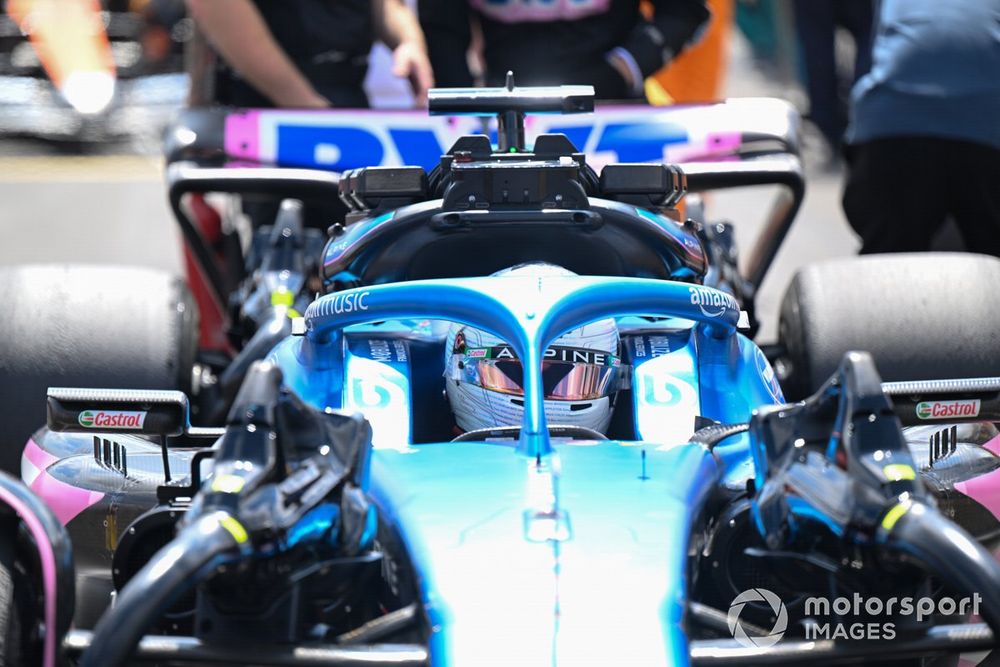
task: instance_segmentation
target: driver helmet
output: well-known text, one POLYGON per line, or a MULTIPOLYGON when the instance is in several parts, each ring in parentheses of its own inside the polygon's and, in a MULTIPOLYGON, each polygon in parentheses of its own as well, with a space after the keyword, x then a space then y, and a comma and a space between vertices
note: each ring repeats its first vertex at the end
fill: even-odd
MULTIPOLYGON (((605 434, 610 423, 615 395, 622 383, 624 368, 621 363, 619 333, 614 319, 608 318, 576 328, 558 338, 546 351, 542 363, 546 418, 549 425, 586 427, 605 434)), ((482 330, 459 324, 451 324, 446 341, 445 358, 446 392, 458 427, 464 431, 521 425, 524 401, 522 383, 523 369, 514 349, 503 340, 482 330)), ((498 271, 494 276, 574 276, 573 272, 552 264, 530 263, 498 271)))

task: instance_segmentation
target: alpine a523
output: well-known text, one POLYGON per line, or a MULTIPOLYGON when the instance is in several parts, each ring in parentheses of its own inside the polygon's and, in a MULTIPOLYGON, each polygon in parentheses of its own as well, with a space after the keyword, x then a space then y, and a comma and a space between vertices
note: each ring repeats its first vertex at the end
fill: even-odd
MULTIPOLYGON (((918 380, 905 373, 940 377, 919 333, 912 333, 909 364, 873 337, 866 352, 852 351, 864 329, 824 315, 810 271, 797 277, 786 303, 779 345, 757 346, 753 298, 804 193, 792 132, 756 138, 760 153, 733 151, 725 161, 608 163, 598 171, 565 133, 541 133, 526 143, 524 114, 592 111, 588 88, 502 89, 434 91, 431 113, 497 116, 496 134, 464 134, 432 166, 361 165, 335 174, 306 167, 204 166, 226 150, 189 125, 170 169, 171 191, 201 295, 191 298, 186 285, 146 278, 142 286, 162 290, 153 313, 136 296, 127 315, 169 324, 172 338, 146 354, 170 362, 154 370, 167 386, 136 389, 48 379, 47 420, 22 450, 22 484, 4 475, 0 488, 6 518, 0 602, 10 612, 3 652, 15 664, 321 664, 325 665, 642 664, 781 664, 910 661, 993 648, 1000 623, 1000 566, 990 554, 998 534, 1000 379, 918 380), (742 271, 728 225, 707 222, 689 194, 759 183, 783 185, 792 194, 742 271), (233 255, 194 192, 287 197, 268 224, 253 222, 253 244, 233 255), (853 598, 930 600, 934 613, 874 612, 839 604, 853 598), (859 641, 847 627, 892 623, 893 641, 859 641), (230 329, 215 337, 195 321, 212 302, 230 329), (341 209, 317 227, 307 217, 341 209), (798 400, 785 400, 783 377, 798 400)), ((850 268, 824 267, 847 296, 880 285, 868 272, 900 272, 916 260, 905 257, 850 268)), ((992 363, 981 343, 948 362, 954 377, 988 373, 992 363)), ((979 257, 962 265, 989 285, 997 263, 979 257)), ((970 299, 998 299, 972 286, 970 299)))

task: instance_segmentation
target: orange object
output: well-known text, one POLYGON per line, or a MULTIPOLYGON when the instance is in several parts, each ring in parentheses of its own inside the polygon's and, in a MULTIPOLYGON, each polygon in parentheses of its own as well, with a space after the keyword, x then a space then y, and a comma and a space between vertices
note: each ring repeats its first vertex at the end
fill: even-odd
POLYGON ((734 0, 707 0, 712 17, 705 33, 700 41, 685 51, 671 63, 650 77, 660 86, 675 103, 691 103, 715 101, 722 96, 728 64, 730 42, 734 16, 734 0))
POLYGON ((82 113, 96 113, 103 110, 113 97, 116 73, 112 52, 103 21, 98 0, 8 0, 7 12, 28 37, 50 79, 72 106, 82 113))

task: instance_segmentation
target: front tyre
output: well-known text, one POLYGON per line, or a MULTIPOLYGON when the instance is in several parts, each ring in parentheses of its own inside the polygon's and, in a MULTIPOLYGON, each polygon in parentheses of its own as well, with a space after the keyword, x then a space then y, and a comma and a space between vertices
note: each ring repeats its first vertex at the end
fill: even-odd
POLYGON ((32 585, 30 576, 16 559, 17 527, 15 522, 8 520, 4 522, 0 534, 0 667, 21 667, 40 663, 40 644, 35 621, 38 617, 37 594, 32 585))

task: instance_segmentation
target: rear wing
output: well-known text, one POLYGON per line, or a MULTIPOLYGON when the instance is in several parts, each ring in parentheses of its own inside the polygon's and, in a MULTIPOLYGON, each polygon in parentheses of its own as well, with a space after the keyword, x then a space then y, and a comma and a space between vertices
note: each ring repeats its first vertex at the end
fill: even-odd
POLYGON ((118 470, 127 470, 127 455, 124 449, 105 437, 111 434, 129 434, 149 437, 158 440, 162 454, 165 482, 171 482, 168 447, 172 440, 179 438, 219 438, 225 429, 190 426, 190 401, 183 392, 166 390, 140 390, 50 387, 47 393, 47 427, 53 432, 87 433, 94 436, 94 457, 118 470))
MULTIPOLYGON (((165 152, 168 164, 190 160, 205 166, 231 164, 314 169, 337 172, 369 166, 419 166, 430 171, 461 135, 489 133, 495 141, 496 130, 477 117, 466 115, 429 116, 423 111, 394 111, 343 109, 308 111, 273 109, 193 109, 182 112, 166 133, 165 152)), ((634 162, 690 163, 742 160, 775 155, 799 156, 799 114, 790 104, 778 99, 755 98, 729 100, 711 104, 652 107, 644 105, 597 106, 595 114, 528 116, 523 123, 530 144, 541 134, 565 134, 593 165, 634 162)))
POLYGON ((895 382, 883 383, 883 391, 891 400, 895 413, 904 426, 910 426, 941 423, 978 422, 987 421, 1000 422, 1000 377, 895 382))
MULTIPOLYGON (((225 303, 224 280, 203 240, 181 205, 184 195, 197 192, 270 193, 280 197, 337 200, 339 173, 363 167, 413 165, 430 171, 461 135, 495 133, 481 118, 469 115, 429 116, 422 111, 330 110, 326 111, 197 109, 184 112, 165 135, 170 203, 186 239, 218 301, 225 303)), ((523 130, 530 141, 541 134, 563 134, 586 155, 587 163, 599 169, 607 164, 652 162, 679 164, 687 175, 689 192, 759 185, 779 185, 785 189, 750 254, 745 278, 752 288, 761 284, 803 200, 806 185, 798 156, 800 119, 795 109, 784 101, 764 98, 731 100, 712 104, 659 107, 618 105, 599 107, 594 115, 532 115, 523 119, 523 130)), ((440 111, 456 113, 455 91, 445 91, 440 111)))

